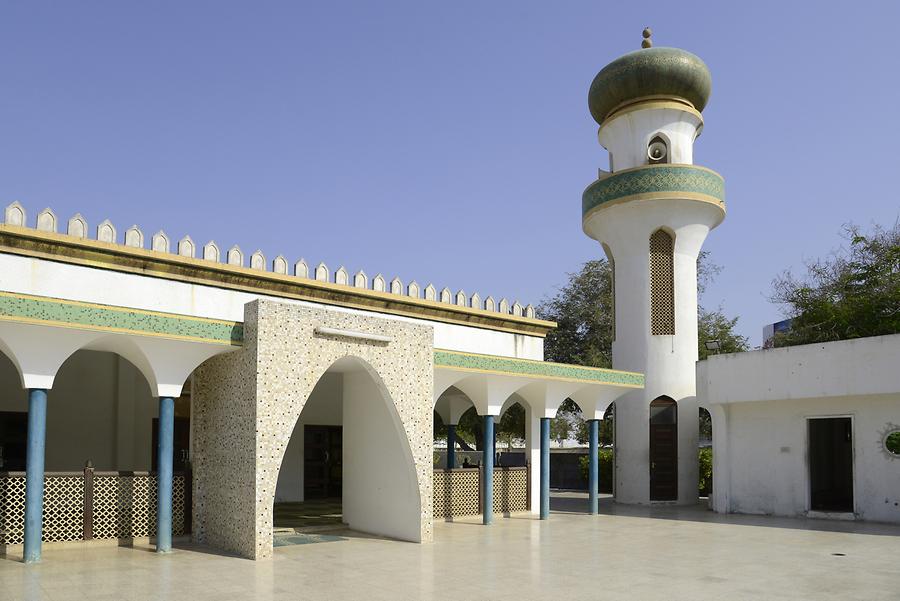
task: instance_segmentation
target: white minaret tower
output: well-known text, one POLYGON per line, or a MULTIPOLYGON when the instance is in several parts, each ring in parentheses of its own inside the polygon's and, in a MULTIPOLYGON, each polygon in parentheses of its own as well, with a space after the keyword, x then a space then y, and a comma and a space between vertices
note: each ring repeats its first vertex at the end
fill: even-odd
POLYGON ((615 501, 636 504, 659 502, 689 504, 698 502, 698 412, 695 367, 698 356, 697 309, 697 258, 707 234, 725 218, 724 181, 716 172, 693 164, 693 144, 703 128, 702 112, 710 95, 711 79, 708 69, 699 57, 677 48, 651 48, 650 29, 644 30, 643 49, 624 55, 604 67, 593 80, 589 94, 589 110, 599 126, 599 143, 608 150, 610 166, 583 194, 583 231, 601 244, 614 270, 615 334, 613 345, 613 368, 646 373, 646 388, 621 397, 616 403, 615 501))

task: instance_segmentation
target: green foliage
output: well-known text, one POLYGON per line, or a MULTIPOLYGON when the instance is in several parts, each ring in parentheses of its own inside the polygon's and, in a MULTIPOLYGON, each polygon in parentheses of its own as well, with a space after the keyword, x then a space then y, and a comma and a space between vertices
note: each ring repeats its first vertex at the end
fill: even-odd
POLYGON ((700 406, 699 411, 699 440, 712 441, 712 423, 711 416, 708 410, 700 406))
POLYGON ((483 418, 478 415, 474 407, 470 407, 460 418, 457 428, 457 437, 467 445, 475 450, 482 450, 483 436, 483 418))
POLYGON ((725 316, 721 307, 713 311, 706 310, 701 305, 698 312, 698 351, 700 360, 706 359, 711 352, 707 350, 705 342, 712 340, 718 340, 720 344, 719 354, 742 352, 749 350, 749 343, 747 338, 735 332, 738 317, 730 319, 725 316))
MULTIPOLYGON (((578 272, 568 274, 568 282, 552 297, 543 301, 537 308, 538 317, 558 322, 558 328, 550 332, 545 339, 545 358, 549 361, 599 367, 611 367, 614 311, 612 270, 607 259, 587 261, 578 272)), ((720 340, 722 353, 747 351, 749 347, 747 339, 734 331, 739 318, 727 318, 721 307, 711 311, 700 307, 698 317, 698 353, 702 360, 709 354, 704 343, 709 340, 720 340)), ((707 252, 702 251, 698 259, 698 293, 702 294, 723 268, 710 260, 707 252)))
POLYGON ((900 431, 892 431, 885 439, 884 446, 889 452, 895 455, 900 455, 900 431))
MULTIPOLYGON (((602 448, 598 450, 598 465, 599 487, 600 492, 607 493, 612 493, 613 467, 614 454, 612 449, 604 449, 602 448)), ((586 455, 579 458, 579 467, 584 481, 588 481, 589 457, 586 455)))
POLYGON ((504 413, 496 427, 498 440, 503 442, 506 447, 510 448, 514 440, 525 440, 525 430, 526 426, 525 419, 526 415, 525 410, 519 403, 514 403, 504 413))
POLYGON ((774 346, 787 346, 900 333, 900 221, 889 229, 875 227, 870 235, 862 234, 857 226, 846 226, 843 234, 850 246, 837 252, 828 258, 806 263, 806 274, 799 278, 787 271, 773 281, 772 301, 782 305, 792 321, 790 330, 776 335, 774 346))
MULTIPOLYGON (((699 484, 698 488, 700 496, 708 496, 712 490, 712 448, 702 448, 698 450, 699 456, 699 484)), ((613 464, 614 455, 612 449, 601 449, 597 450, 599 462, 598 467, 601 492, 612 492, 613 464)), ((579 459, 580 470, 584 481, 588 480, 589 458, 586 454, 579 459)))
MULTIPOLYGON (((498 440, 506 446, 517 440, 525 440, 525 410, 520 404, 516 403, 507 409, 500 420, 495 423, 495 429, 498 440)), ((465 450, 482 450, 483 442, 483 417, 478 415, 474 407, 470 407, 460 418, 456 431, 458 444, 465 450)), ((447 430, 439 415, 435 411, 434 416, 434 438, 446 440, 447 430)))
MULTIPOLYGON (((613 326, 613 285, 611 265, 605 258, 586 262, 578 272, 568 274, 568 283, 560 289, 556 295, 543 301, 537 308, 537 316, 558 322, 558 328, 548 334, 545 340, 545 359, 551 361, 599 367, 611 367, 613 326)), ((698 318, 698 352, 701 359, 708 357, 705 342, 709 340, 720 340, 721 352, 729 353, 749 350, 748 340, 735 332, 738 317, 729 319, 720 308, 710 312, 700 306, 698 318)), ((560 408, 558 415, 551 423, 551 437, 556 440, 563 440, 571 436, 586 445, 588 437, 587 426, 578 407, 569 399, 560 408)), ((711 261, 704 250, 698 258, 698 292, 702 294, 722 268, 711 261)), ((611 444, 613 436, 613 423, 611 414, 600 423, 600 440, 602 444, 611 444)))
POLYGON ((712 491, 712 462, 713 452, 712 448, 708 447, 699 449, 699 494, 702 496, 709 496, 712 491))
POLYGON ((544 349, 545 359, 549 361, 599 367, 611 367, 612 328, 613 324, 612 295, 612 275, 609 263, 603 259, 587 261, 578 273, 568 273, 568 283, 560 289, 556 295, 542 302, 537 308, 537 316, 557 322, 558 327, 546 336, 544 349))
POLYGON ((557 412, 556 417, 552 418, 550 422, 550 437, 558 443, 568 439, 571 435, 573 431, 573 424, 571 418, 572 414, 561 410, 557 412))

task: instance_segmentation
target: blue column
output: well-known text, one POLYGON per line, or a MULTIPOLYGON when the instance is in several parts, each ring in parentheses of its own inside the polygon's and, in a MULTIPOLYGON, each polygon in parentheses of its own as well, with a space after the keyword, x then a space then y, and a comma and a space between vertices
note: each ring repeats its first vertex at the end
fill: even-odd
POLYGON ((494 431, 494 416, 486 414, 483 418, 483 454, 484 492, 482 499, 483 524, 487 525, 492 522, 493 512, 493 481, 494 459, 493 449, 494 431))
POLYGON ((540 445, 540 519, 544 520, 549 518, 549 498, 550 476, 550 418, 541 418, 540 423, 541 436, 540 445))
POLYGON ((24 563, 34 563, 41 560, 42 522, 42 510, 43 502, 47 391, 43 389, 29 389, 27 432, 24 544, 24 563))
POLYGON ((447 469, 452 469, 456 466, 455 459, 456 431, 456 427, 455 423, 447 426, 448 431, 447 436, 447 469))
POLYGON ((598 500, 598 495, 599 477, 598 468, 599 436, 599 420, 593 419, 588 420, 589 436, 589 510, 591 514, 597 514, 599 509, 598 500))
POLYGON ((157 525, 157 539, 156 546, 157 552, 162 553, 171 551, 172 527, 173 456, 174 420, 174 399, 170 397, 159 397, 159 406, 157 462, 158 472, 157 525))

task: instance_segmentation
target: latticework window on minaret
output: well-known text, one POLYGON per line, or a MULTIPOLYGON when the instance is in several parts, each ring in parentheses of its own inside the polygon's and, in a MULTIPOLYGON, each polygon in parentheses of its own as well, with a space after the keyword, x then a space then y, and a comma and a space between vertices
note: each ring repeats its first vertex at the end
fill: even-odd
POLYGON ((650 238, 650 294, 651 328, 651 335, 675 335, 674 273, 674 241, 672 236, 663 230, 657 230, 650 238))

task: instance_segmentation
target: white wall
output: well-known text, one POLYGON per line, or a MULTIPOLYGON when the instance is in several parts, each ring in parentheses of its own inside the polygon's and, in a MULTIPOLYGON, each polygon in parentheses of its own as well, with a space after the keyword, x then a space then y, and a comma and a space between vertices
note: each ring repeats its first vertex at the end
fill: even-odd
MULTIPOLYGON (((320 304, 125 273, 73 265, 20 256, 0 253, 0 290, 33 295, 219 319, 244 321, 244 304, 258 298, 267 298, 286 303, 315 307, 325 306, 320 304)), ((541 360, 543 356, 543 338, 521 335, 474 327, 378 313, 379 317, 428 325, 434 327, 434 344, 436 348, 541 360)), ((330 310, 359 314, 373 314, 365 311, 328 305, 330 310)))
MULTIPOLYGON (((149 471, 151 466, 152 450, 152 421, 158 414, 158 401, 151 396, 150 388, 143 376, 132 364, 111 352, 79 351, 64 363, 48 396, 45 466, 46 471, 77 471, 83 469, 85 462, 90 459, 97 470, 149 471)), ((15 366, 5 357, 0 355, 0 411, 27 412, 27 392, 23 390, 15 366)))
POLYGON ((602 146, 606 148, 612 157, 614 172, 649 164, 647 153, 649 142, 655 136, 660 134, 668 143, 669 163, 693 164, 692 156, 693 144, 702 122, 698 115, 691 111, 672 108, 645 109, 625 112, 605 122, 598 132, 598 138, 602 146))
POLYGON ((304 500, 304 425, 324 425, 341 426, 343 418, 343 379, 341 373, 326 373, 315 386, 306 403, 296 424, 287 448, 279 473, 275 497, 276 502, 300 502, 304 500))
POLYGON ((617 400, 617 440, 615 472, 616 502, 647 505, 650 501, 649 474, 649 404, 664 394, 678 402, 678 504, 693 504, 697 502, 698 460, 697 456, 698 418, 695 365, 698 356, 696 260, 707 234, 722 218, 722 210, 709 204, 677 198, 673 192, 673 198, 620 204, 591 215, 584 223, 584 230, 591 237, 606 244, 615 263, 615 339, 612 346, 614 368, 645 373, 645 389, 630 392, 617 400), (652 335, 650 325, 650 271, 649 238, 661 226, 674 236, 675 335, 652 335))
POLYGON ((713 504, 716 511, 793 516, 805 516, 809 508, 809 487, 807 418, 850 415, 853 425, 854 510, 858 519, 900 523, 900 458, 892 457, 883 447, 883 437, 890 429, 900 427, 900 335, 717 356, 697 364, 699 403, 710 408, 713 420, 714 485, 713 504))
POLYGON ((363 370, 346 372, 344 381, 343 434, 343 515, 350 528, 364 532, 421 543, 421 503, 412 456, 405 433, 390 399, 384 398, 370 375, 363 370))

